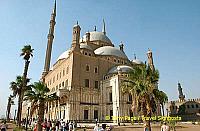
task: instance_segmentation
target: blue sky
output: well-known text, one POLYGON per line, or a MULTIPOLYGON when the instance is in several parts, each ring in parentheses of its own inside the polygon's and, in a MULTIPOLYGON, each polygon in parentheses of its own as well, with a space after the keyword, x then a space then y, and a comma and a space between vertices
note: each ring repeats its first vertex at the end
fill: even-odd
MULTIPOLYGON (((150 0, 94 0, 57 0, 57 9, 55 37, 53 46, 52 59, 52 63, 54 63, 59 55, 70 47, 72 35, 72 28, 78 19, 81 29, 81 33, 83 36, 86 31, 92 31, 96 25, 98 31, 101 31, 102 27, 102 19, 104 18, 106 22, 107 32, 108 36, 117 47, 122 40, 125 45, 125 52, 130 59, 133 59, 133 54, 135 53, 139 59, 145 61, 148 48, 151 48, 153 52, 155 66, 160 72, 160 77, 159 88, 167 93, 170 100, 178 99, 177 82, 180 81, 183 87, 183 91, 187 98, 195 98, 200 97, 199 93, 200 77, 200 50, 200 0, 150 0)), ((39 80, 43 68, 49 25, 50 16, 53 5, 53 0, 0 0, 0 43, 1 47, 0 56, 1 61, 0 68, 0 116, 5 114, 7 98, 11 92, 9 89, 9 83, 15 79, 16 75, 22 74, 23 72, 24 61, 19 56, 21 48, 26 44, 30 43, 34 49, 34 56, 31 60, 30 69, 28 75, 32 80, 32 82, 39 80)))

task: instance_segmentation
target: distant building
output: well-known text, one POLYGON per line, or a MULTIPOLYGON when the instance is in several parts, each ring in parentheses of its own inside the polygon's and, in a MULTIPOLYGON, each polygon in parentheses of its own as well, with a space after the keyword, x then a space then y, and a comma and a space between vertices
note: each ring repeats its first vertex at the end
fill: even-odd
POLYGON ((194 99, 190 99, 186 100, 184 95, 183 94, 182 88, 180 83, 178 83, 179 100, 175 101, 170 101, 167 105, 167 110, 170 116, 178 116, 182 117, 182 120, 185 121, 191 121, 200 120, 200 98, 194 99))

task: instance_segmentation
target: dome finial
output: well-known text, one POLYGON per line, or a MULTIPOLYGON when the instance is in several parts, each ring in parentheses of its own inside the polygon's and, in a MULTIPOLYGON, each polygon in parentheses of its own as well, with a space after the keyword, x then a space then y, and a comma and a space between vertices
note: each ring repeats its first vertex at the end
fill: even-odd
POLYGON ((78 25, 78 19, 76 24, 78 25))
POLYGON ((105 36, 106 34, 106 27, 104 19, 103 20, 103 26, 102 31, 104 34, 105 36))
POLYGON ((94 31, 97 31, 96 26, 94 26, 94 31))

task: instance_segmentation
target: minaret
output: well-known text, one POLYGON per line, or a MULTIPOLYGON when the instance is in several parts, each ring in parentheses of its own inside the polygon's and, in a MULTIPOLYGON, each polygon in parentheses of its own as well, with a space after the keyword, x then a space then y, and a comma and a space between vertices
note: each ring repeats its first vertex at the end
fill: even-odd
POLYGON ((102 31, 104 34, 105 36, 106 34, 106 27, 104 19, 103 20, 103 26, 102 31))
POLYGON ((180 83, 178 81, 178 86, 179 98, 180 101, 184 101, 185 99, 185 95, 183 95, 183 93, 182 88, 180 83))
POLYGON ((45 62, 44 69, 42 74, 42 78, 49 72, 51 57, 52 47, 54 36, 54 29, 56 22, 55 23, 56 13, 56 0, 55 0, 54 7, 51 15, 50 26, 48 35, 47 39, 48 37, 46 52, 45 62))
POLYGON ((148 65, 151 69, 152 70, 154 71, 155 70, 153 62, 153 57, 152 52, 149 48, 147 53, 148 61, 148 65))
POLYGON ((124 52, 124 45, 121 41, 119 46, 121 51, 124 52))
POLYGON ((74 50, 79 51, 80 49, 80 43, 79 45, 80 37, 80 33, 81 29, 79 25, 78 24, 78 20, 76 26, 75 24, 73 28, 73 32, 72 45, 72 50, 74 50))

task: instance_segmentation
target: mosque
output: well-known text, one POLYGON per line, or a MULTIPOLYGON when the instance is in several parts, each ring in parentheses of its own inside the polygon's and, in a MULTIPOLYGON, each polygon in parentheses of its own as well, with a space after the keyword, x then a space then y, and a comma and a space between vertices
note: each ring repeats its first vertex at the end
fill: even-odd
MULTIPOLYGON (((107 35, 105 22, 103 20, 103 27, 101 32, 94 29, 94 31, 86 32, 82 37, 80 36, 81 28, 79 24, 74 25, 72 32, 73 33, 71 47, 64 52, 58 57, 56 62, 50 68, 52 47, 54 36, 54 32, 56 13, 56 2, 51 15, 50 26, 48 37, 44 70, 42 74, 42 79, 46 84, 50 90, 50 93, 56 93, 59 97, 59 101, 48 102, 45 112, 45 118, 52 120, 53 119, 73 120, 84 121, 93 121, 96 119, 104 121, 105 120, 111 120, 111 116, 133 116, 134 112, 131 111, 133 96, 127 93, 123 93, 120 88, 120 84, 122 80, 126 78, 127 72, 131 70, 133 65, 143 64, 143 62, 137 59, 131 60, 129 59, 124 51, 124 47, 123 43, 120 43, 119 48, 114 45, 111 40, 107 35)), ((148 50, 147 54, 148 58, 148 64, 154 69, 152 51, 148 50)), ((115 120, 116 123, 119 120, 115 120)))
POLYGON ((178 81, 178 87, 179 99, 175 101, 171 101, 167 103, 167 115, 172 116, 180 116, 182 119, 182 121, 199 121, 200 119, 200 98, 192 99, 185 100, 187 99, 185 99, 185 95, 183 94, 183 90, 181 85, 178 81))

